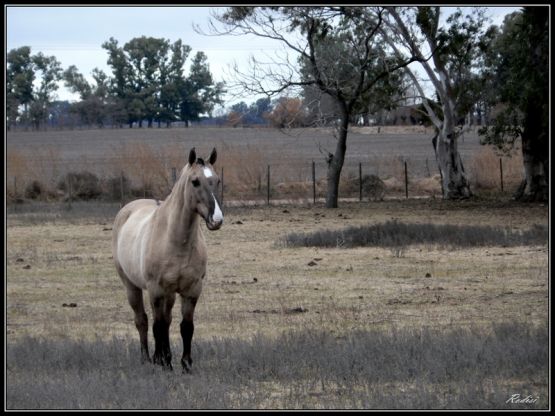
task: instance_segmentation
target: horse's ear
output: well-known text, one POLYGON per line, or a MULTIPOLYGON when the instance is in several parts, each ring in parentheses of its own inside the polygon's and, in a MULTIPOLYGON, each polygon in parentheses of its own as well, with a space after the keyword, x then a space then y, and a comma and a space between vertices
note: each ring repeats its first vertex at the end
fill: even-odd
POLYGON ((209 163, 212 165, 214 165, 217 159, 217 153, 216 148, 213 148, 213 149, 209 157, 209 163))
POLYGON ((194 146, 189 153, 188 162, 191 167, 195 162, 197 158, 196 159, 196 154, 194 146))

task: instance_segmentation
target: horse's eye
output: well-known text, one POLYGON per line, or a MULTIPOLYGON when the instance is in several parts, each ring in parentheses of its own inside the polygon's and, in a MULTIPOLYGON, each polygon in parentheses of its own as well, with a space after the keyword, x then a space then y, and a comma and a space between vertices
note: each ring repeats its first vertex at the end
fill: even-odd
POLYGON ((198 187, 200 186, 200 182, 198 178, 196 180, 195 178, 192 182, 192 183, 194 187, 198 187))

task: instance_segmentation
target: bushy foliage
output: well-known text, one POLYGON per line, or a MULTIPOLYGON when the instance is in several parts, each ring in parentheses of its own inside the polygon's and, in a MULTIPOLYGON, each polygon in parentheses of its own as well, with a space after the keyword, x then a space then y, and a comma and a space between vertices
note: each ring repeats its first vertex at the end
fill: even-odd
POLYGON ((24 192, 25 198, 32 199, 37 199, 41 197, 45 192, 45 190, 43 184, 37 180, 33 180, 33 181, 29 183, 26 187, 24 192))
POLYGON ((288 128, 303 127, 308 125, 309 119, 308 111, 301 98, 281 97, 276 103, 271 113, 267 114, 267 118, 274 127, 281 128, 288 128))
POLYGON ((90 172, 84 171, 79 172, 70 172, 65 175, 63 179, 58 182, 58 189, 66 193, 69 198, 76 199, 89 200, 98 198, 102 193, 100 182, 97 176, 90 172))

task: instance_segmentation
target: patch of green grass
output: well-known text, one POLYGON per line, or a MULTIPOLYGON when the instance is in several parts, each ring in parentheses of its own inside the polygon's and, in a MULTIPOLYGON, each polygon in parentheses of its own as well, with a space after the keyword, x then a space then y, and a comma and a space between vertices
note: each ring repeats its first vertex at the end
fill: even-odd
POLYGON ((277 337, 256 335, 250 340, 216 338, 193 343, 194 370, 192 374, 182 374, 178 366, 180 345, 173 345, 175 371, 169 372, 155 366, 139 364, 138 340, 115 339, 87 342, 65 339, 24 338, 7 344, 6 407, 10 409, 250 409, 260 408, 281 409, 317 408, 336 409, 433 409, 442 408, 465 409, 546 409, 548 404, 548 332, 546 327, 535 327, 515 323, 493 325, 489 330, 474 328, 443 331, 428 329, 394 329, 390 331, 355 331, 338 338, 328 332, 309 330, 284 333, 277 337), (532 404, 513 404, 506 401, 514 394, 531 395, 538 400, 532 404))
POLYGON ((548 242, 548 226, 536 225, 527 231, 519 231, 504 227, 483 226, 473 225, 425 224, 409 224, 396 221, 387 221, 386 223, 366 226, 354 226, 338 230, 322 230, 310 233, 289 233, 278 242, 287 247, 332 247, 346 248, 371 246, 376 247, 397 248, 415 244, 432 245, 442 247, 510 246, 529 245, 542 245, 548 242))

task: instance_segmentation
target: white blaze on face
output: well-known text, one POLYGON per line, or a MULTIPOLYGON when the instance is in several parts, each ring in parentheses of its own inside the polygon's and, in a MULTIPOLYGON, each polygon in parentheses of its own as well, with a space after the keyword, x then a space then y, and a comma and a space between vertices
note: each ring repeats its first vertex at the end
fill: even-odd
POLYGON ((211 169, 207 167, 204 167, 203 171, 206 178, 209 178, 213 176, 211 169))
POLYGON ((218 223, 223 221, 223 214, 216 199, 214 195, 212 194, 215 204, 214 212, 212 218, 213 221, 218 223))

